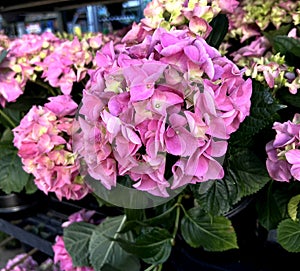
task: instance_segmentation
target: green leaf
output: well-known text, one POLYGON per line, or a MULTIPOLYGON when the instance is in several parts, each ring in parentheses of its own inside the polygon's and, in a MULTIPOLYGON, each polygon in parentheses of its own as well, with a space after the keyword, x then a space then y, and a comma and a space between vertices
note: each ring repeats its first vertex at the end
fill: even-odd
POLYGON ((284 35, 282 36, 277 36, 273 38, 272 44, 275 51, 280 53, 280 54, 285 56, 285 62, 290 66, 298 67, 299 66, 300 56, 300 41, 294 38, 284 35))
POLYGON ((254 194, 263 188, 270 179, 264 164, 252 151, 247 148, 236 148, 227 156, 225 177, 221 180, 210 181, 198 184, 197 190, 193 189, 195 198, 196 198, 200 206, 206 210, 209 213, 213 215, 223 215, 226 213, 237 203, 244 197, 254 194))
POLYGON ((25 186, 25 190, 27 194, 31 194, 35 193, 38 189, 36 185, 33 180, 33 176, 31 175, 30 174, 29 179, 25 186))
POLYGON ((125 209, 126 219, 127 221, 134 220, 143 220, 145 217, 145 210, 141 209, 125 209))
POLYGON ((230 220, 224 217, 220 216, 212 217, 207 214, 200 208, 195 207, 186 212, 184 216, 181 221, 181 233, 185 241, 191 246, 195 248, 202 247, 208 251, 223 251, 231 249, 238 248, 236 235, 234 229, 231 224, 230 220))
POLYGON ((24 171, 22 167, 22 163, 20 158, 17 154, 17 149, 13 147, 12 142, 0 142, 0 150, 1 154, 0 159, 0 189, 4 191, 4 192, 8 194, 12 192, 21 192, 28 182, 31 176, 24 171))
POLYGON ((227 33, 229 25, 227 16, 224 14, 220 14, 214 18, 211 22, 210 24, 212 28, 212 30, 210 34, 207 38, 206 40, 208 44, 218 49, 224 38, 227 33))
POLYGON ((300 252, 300 223, 294 221, 290 219, 286 219, 281 222, 278 227, 277 232, 277 239, 280 245, 289 252, 300 252))
POLYGON ((298 211, 300 200, 300 194, 298 195, 297 195, 291 198, 288 204, 288 213, 292 220, 295 221, 297 220, 298 211))
POLYGON ((289 183, 272 181, 263 189, 265 189, 256 200, 256 206, 258 217, 259 222, 262 226, 268 230, 276 229, 279 223, 284 219, 290 218, 287 212, 287 206, 290 199, 294 196, 300 193, 300 187, 299 182, 291 182, 289 183))
POLYGON ((229 173, 230 171, 229 177, 231 180, 229 181, 235 182, 238 187, 239 194, 239 198, 254 194, 264 187, 270 180, 270 178, 265 166, 265 162, 261 161, 256 154, 254 154, 252 150, 245 148, 236 148, 231 154, 229 158, 230 168, 229 173))
POLYGON ((21 114, 20 111, 10 109, 8 105, 7 107, 0 110, 0 122, 4 127, 9 128, 13 128, 19 123, 21 118, 21 114))
POLYGON ((6 128, 3 133, 0 140, 0 141, 4 142, 2 141, 6 142, 4 141, 9 142, 9 141, 12 142, 13 140, 13 134, 10 128, 6 128))
POLYGON ((192 190, 195 198, 200 206, 209 213, 213 215, 220 215, 225 213, 229 211, 231 207, 238 198, 238 188, 235 181, 228 180, 228 176, 226 176, 221 180, 213 180, 206 182, 200 183, 196 185, 191 185, 192 190))
POLYGON ((275 229, 284 216, 285 208, 286 204, 285 206, 280 200, 278 201, 275 194, 269 193, 264 193, 264 197, 260 198, 256 203, 256 208, 257 210, 259 223, 266 229, 268 230, 275 229))
POLYGON ((272 30, 267 32, 263 32, 263 35, 269 40, 272 45, 274 41, 273 41, 276 36, 287 36, 288 32, 291 30, 292 26, 289 24, 287 25, 283 25, 278 29, 272 30))
POLYGON ((121 233, 125 233, 130 231, 134 232, 135 231, 141 232, 140 231, 142 227, 147 227, 148 225, 142 221, 136 220, 130 220, 125 222, 123 227, 122 228, 119 232, 121 233))
POLYGON ((2 63, 6 56, 7 56, 8 52, 7 50, 2 50, 0 54, 0 63, 2 63))
POLYGON ((172 247, 172 237, 168 231, 164 229, 160 228, 147 228, 136 240, 135 242, 129 242, 126 240, 119 238, 117 240, 121 247, 128 252, 136 255, 140 258, 145 262, 149 264, 154 264, 154 265, 162 263, 166 261, 170 255, 172 247))
POLYGON ((279 115, 276 112, 286 107, 280 104, 272 97, 270 89, 266 88, 260 83, 254 80, 253 81, 253 89, 251 99, 251 103, 250 114, 241 124, 239 128, 236 132, 231 135, 230 140, 230 144, 236 146, 249 146, 253 139, 253 136, 259 133, 265 128, 271 126, 273 122, 279 119, 279 115))
MULTIPOLYGON (((128 253, 121 248, 117 242, 111 239, 116 239, 119 235, 119 231, 123 226, 127 216, 118 216, 116 217, 109 217, 103 222, 93 231, 90 242, 89 246, 90 256, 90 261, 93 267, 96 271, 109 270, 129 270, 136 271, 140 270, 140 266, 139 261, 137 257, 133 255, 128 253)), ((127 235, 127 240, 132 239, 128 233, 127 235)))
POLYGON ((283 35, 280 35, 273 38, 273 46, 277 53, 278 52, 279 52, 284 55, 288 52, 298 57, 300 57, 300 41, 294 38, 283 35))
POLYGON ((280 89, 277 93, 278 98, 283 101, 289 105, 293 106, 299 110, 300 108, 300 91, 299 91, 295 94, 291 94, 288 90, 284 88, 285 89, 280 89))
POLYGON ((74 266, 90 266, 89 257, 89 244, 92 234, 96 227, 95 225, 89 223, 83 222, 75 222, 70 225, 64 229, 64 233, 63 236, 66 249, 71 256, 72 260, 74 266))
POLYGON ((162 213, 156 216, 147 219, 141 220, 136 220, 126 221, 121 231, 119 231, 123 233, 132 230, 137 229, 141 229, 142 227, 159 226, 164 226, 164 228, 168 227, 170 225, 174 225, 176 211, 175 210, 176 205, 173 205, 172 207, 166 210, 162 213))

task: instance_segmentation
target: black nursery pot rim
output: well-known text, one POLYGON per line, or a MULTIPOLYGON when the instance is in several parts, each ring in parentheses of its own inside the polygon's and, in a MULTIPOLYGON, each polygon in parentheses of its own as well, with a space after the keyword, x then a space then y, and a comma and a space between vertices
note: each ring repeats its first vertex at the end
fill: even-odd
POLYGON ((224 215, 228 218, 231 218, 238 214, 248 207, 253 200, 253 197, 245 197, 239 202, 230 210, 224 215))
POLYGON ((34 195, 27 195, 15 193, 10 193, 12 194, 4 194, 0 195, 0 213, 6 214, 9 213, 18 212, 26 209, 34 205, 36 201, 36 200, 34 195))

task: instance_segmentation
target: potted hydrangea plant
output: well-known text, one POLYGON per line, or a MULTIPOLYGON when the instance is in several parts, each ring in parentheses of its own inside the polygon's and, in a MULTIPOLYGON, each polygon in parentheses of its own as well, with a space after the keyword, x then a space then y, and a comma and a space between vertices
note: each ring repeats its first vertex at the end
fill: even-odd
MULTIPOLYGON (((176 255, 184 255, 190 269, 201 266, 200 260, 212 253, 212 263, 217 265, 222 253, 238 264, 251 248, 259 252, 268 232, 275 230, 277 245, 289 252, 299 253, 299 204, 300 200, 299 169, 299 49, 299 3, 275 0, 264 3, 260 1, 179 1, 154 0, 146 6, 143 20, 135 23, 123 37, 98 35, 69 39, 46 36, 32 59, 10 44, 5 46, 1 65, 8 74, 0 83, 3 125, 10 128, 2 131, 3 149, 9 144, 24 171, 33 177, 33 185, 46 194, 54 193, 59 200, 78 200, 91 195, 102 206, 108 206, 108 212, 105 219, 94 219, 95 210, 85 210, 70 217, 70 221, 64 224, 64 236, 58 236, 53 247, 56 261, 65 270, 161 270, 165 268, 180 269, 182 264, 176 255), (25 103, 27 97, 35 89, 42 90, 38 100, 30 99, 31 105, 22 108, 20 117, 13 122, 15 106, 25 103), (4 84, 17 87, 7 94, 4 84)), ((0 183, 14 185, 13 179, 0 183)))

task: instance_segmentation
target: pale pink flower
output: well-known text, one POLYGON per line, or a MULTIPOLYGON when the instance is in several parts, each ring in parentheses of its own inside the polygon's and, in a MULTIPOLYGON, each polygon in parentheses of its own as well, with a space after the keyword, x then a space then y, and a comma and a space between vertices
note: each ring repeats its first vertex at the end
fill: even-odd
POLYGON ((62 117, 60 118, 47 108, 40 106, 34 106, 24 117, 21 121, 19 126, 13 129, 14 137, 13 143, 18 150, 18 155, 22 158, 23 168, 25 171, 34 175, 34 180, 37 187, 45 193, 54 192, 60 200, 64 197, 76 200, 83 198, 90 191, 79 174, 79 161, 76 160, 76 154, 72 152, 72 143, 70 137, 72 133, 72 125, 73 119, 62 117))
POLYGON ((50 110, 58 117, 63 117, 67 115, 74 115, 76 112, 78 105, 72 100, 71 96, 67 95, 59 95, 54 97, 50 97, 47 99, 51 102, 46 103, 44 106, 50 110))
POLYGON ((20 84, 14 79, 9 80, 0 82, 0 105, 3 107, 5 107, 6 102, 11 102, 16 101, 19 96, 23 94, 23 90, 21 89, 20 84))
POLYGON ((223 168, 217 158, 224 156, 227 149, 226 139, 234 132, 249 114, 252 89, 251 80, 243 80, 243 73, 230 61, 224 57, 214 48, 208 45, 203 38, 191 36, 188 30, 177 30, 169 31, 159 28, 141 42, 137 42, 119 53, 109 44, 98 55, 101 61, 99 68, 90 73, 91 77, 83 93, 83 102, 80 112, 82 116, 79 120, 83 142, 76 147, 82 159, 86 162, 88 175, 100 181, 106 189, 111 189, 116 185, 118 176, 130 176, 134 188, 162 197, 168 197, 168 188, 175 189, 188 184, 222 178, 224 174, 223 168), (175 180, 167 181, 165 175, 166 158, 168 155, 174 158, 171 165, 175 180), (219 138, 220 142, 213 139, 213 137, 219 138))
POLYGON ((239 5, 239 1, 233 0, 219 0, 215 1, 217 4, 221 9, 223 13, 233 13, 235 10, 239 5))

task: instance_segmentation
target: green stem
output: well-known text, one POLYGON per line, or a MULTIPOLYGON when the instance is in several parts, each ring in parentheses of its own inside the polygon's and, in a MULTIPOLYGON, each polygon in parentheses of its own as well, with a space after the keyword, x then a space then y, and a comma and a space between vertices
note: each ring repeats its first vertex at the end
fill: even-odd
POLYGON ((152 270, 157 271, 161 271, 163 266, 163 264, 159 264, 159 265, 154 264, 152 265, 143 271, 151 271, 152 270))
POLYGON ((179 228, 180 216, 181 203, 183 196, 184 195, 180 195, 178 198, 176 205, 176 215, 174 228, 173 233, 173 242, 174 242, 179 228))
POLYGON ((163 266, 163 264, 161 264, 157 266, 157 270, 155 271, 161 271, 163 266))
POLYGON ((57 96, 57 95, 54 91, 52 87, 51 87, 47 84, 45 84, 45 83, 38 80, 36 80, 33 82, 47 90, 51 93, 52 96, 57 96))
POLYGON ((154 264, 152 265, 143 271, 149 271, 154 270, 154 269, 157 265, 154 264))
POLYGON ((12 119, 5 113, 4 114, 3 110, 0 109, 0 115, 10 124, 11 128, 12 128, 16 127, 16 125, 12 119))

